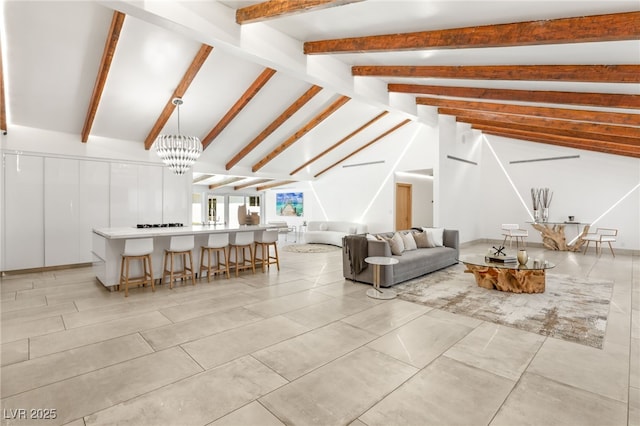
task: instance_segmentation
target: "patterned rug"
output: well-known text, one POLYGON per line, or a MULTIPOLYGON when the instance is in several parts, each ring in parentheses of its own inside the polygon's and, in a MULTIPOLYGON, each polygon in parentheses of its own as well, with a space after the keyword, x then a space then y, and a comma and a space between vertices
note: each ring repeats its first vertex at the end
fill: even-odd
POLYGON ((464 272, 465 266, 460 264, 392 287, 397 291, 400 299, 483 320, 581 344, 602 349, 613 286, 613 281, 601 279, 587 279, 559 274, 547 273, 545 293, 536 294, 518 294, 485 289, 477 286, 474 276, 464 272))
POLYGON ((341 247, 331 245, 319 244, 292 244, 290 245, 286 245, 282 247, 282 250, 289 252, 300 253, 326 253, 341 250, 341 247))

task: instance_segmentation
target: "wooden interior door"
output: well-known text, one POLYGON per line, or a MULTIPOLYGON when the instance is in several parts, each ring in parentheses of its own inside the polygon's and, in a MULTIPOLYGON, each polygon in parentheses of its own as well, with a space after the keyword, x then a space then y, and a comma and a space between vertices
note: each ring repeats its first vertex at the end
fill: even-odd
POLYGON ((402 230, 409 229, 412 225, 412 185, 404 183, 396 183, 396 230, 402 230))

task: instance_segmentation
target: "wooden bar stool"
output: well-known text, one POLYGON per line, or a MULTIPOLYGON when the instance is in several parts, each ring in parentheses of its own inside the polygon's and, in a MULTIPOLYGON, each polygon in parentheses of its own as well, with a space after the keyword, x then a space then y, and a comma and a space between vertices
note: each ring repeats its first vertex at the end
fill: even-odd
POLYGON ((165 277, 169 276, 170 289, 173 289, 173 284, 176 279, 192 279, 192 285, 195 285, 193 266, 192 251, 195 244, 193 235, 187 235, 183 236, 171 236, 169 249, 165 250, 162 281, 164 283, 165 277), (177 271, 174 267, 174 258, 176 255, 180 256, 182 260, 182 269, 177 271), (187 256, 188 258, 188 265, 187 262, 187 256))
POLYGON ((235 268, 236 277, 238 277, 240 270, 251 268, 255 275, 255 268, 253 248, 254 238, 254 232, 236 232, 231 234, 230 241, 230 257, 229 261, 230 267, 235 268), (249 250, 249 257, 246 256, 246 250, 249 250))
POLYGON ((210 282, 210 278, 212 273, 226 272, 227 279, 230 279, 229 264, 229 255, 227 251, 227 247, 229 244, 229 233, 215 233, 213 234, 209 234, 208 241, 206 246, 201 246, 201 250, 199 274, 201 278, 205 270, 207 273, 207 281, 210 282), (212 253, 215 253, 216 257, 216 261, 215 265, 212 265, 212 253), (224 263, 221 263, 220 253, 222 253, 224 257, 224 263), (204 263, 205 256, 204 258, 205 251, 207 254, 207 264, 204 263))
POLYGON ((120 292, 124 285, 125 297, 128 297, 128 289, 130 284, 139 286, 142 285, 150 284, 153 292, 155 291, 151 255, 153 252, 153 238, 144 238, 140 239, 129 239, 125 240, 125 246, 122 256, 119 285, 120 292), (130 261, 133 260, 141 261, 142 276, 137 277, 130 277, 130 261))
POLYGON ((270 268, 270 264, 276 264, 279 271, 279 259, 277 247, 279 232, 276 228, 273 230, 267 230, 256 232, 256 237, 254 242, 255 246, 254 251, 254 263, 262 263, 262 271, 265 272, 266 268, 270 268), (271 257, 270 250, 270 246, 273 246, 275 255, 271 257))

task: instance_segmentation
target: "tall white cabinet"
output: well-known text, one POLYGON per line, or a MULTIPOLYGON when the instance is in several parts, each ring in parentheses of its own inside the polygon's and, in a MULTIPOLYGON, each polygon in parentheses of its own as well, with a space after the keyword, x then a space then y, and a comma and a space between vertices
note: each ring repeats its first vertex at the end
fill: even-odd
POLYGON ((110 167, 109 163, 101 161, 84 160, 79 163, 79 179, 80 183, 79 192, 79 263, 85 263, 93 261, 92 248, 92 232, 93 228, 105 227, 110 227, 110 220, 109 216, 110 212, 110 193, 109 189, 110 175, 110 167))
POLYGON ((45 266, 53 266, 79 263, 79 240, 80 236, 79 221, 79 160, 75 159, 55 158, 44 158, 44 233, 45 251, 44 256, 45 266))
POLYGON ((4 154, 4 193, 5 201, 3 252, 5 257, 4 270, 26 269, 44 266, 44 161, 43 157, 18 154, 4 154))
POLYGON ((0 266, 7 271, 93 262, 92 233, 93 228, 132 227, 139 223, 169 223, 178 222, 191 225, 191 172, 177 177, 162 165, 111 162, 97 159, 85 159, 4 153, 4 200, 2 248, 4 263, 0 266))

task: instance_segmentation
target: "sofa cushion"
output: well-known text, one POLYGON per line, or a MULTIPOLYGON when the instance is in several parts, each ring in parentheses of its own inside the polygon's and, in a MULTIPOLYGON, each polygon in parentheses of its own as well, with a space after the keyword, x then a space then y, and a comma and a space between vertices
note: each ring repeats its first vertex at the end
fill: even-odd
POLYGON ((404 247, 404 251, 416 250, 417 249, 417 245, 412 233, 409 232, 401 234, 401 236, 403 240, 404 247))
POLYGON ((322 231, 327 231, 328 229, 328 224, 323 222, 319 224, 319 230, 322 231))

